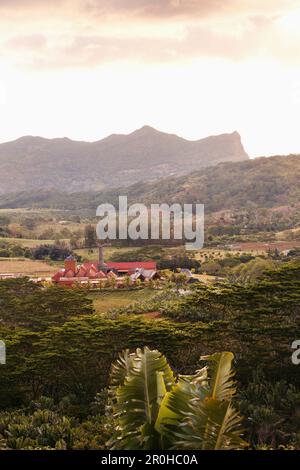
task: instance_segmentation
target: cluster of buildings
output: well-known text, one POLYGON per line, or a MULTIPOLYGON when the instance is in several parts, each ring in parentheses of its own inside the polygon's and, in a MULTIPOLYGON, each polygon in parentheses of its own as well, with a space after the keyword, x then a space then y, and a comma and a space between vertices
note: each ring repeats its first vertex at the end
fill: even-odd
MULTIPOLYGON (((72 255, 66 258, 64 262, 64 267, 58 271, 51 277, 33 277, 29 279, 36 283, 43 283, 48 282, 69 287, 77 286, 104 287, 109 286, 122 287, 128 285, 133 285, 139 282, 145 283, 163 278, 157 269, 156 261, 115 262, 104 262, 103 245, 99 245, 99 256, 98 261, 78 263, 76 258, 72 255)), ((194 274, 189 269, 182 269, 178 272, 186 277, 186 283, 189 284, 200 281, 199 276, 194 274)), ((15 274, 0 274, 0 279, 12 279, 25 276, 21 273, 15 274)))
POLYGON ((80 265, 73 256, 69 256, 65 261, 64 268, 58 271, 52 278, 52 282, 58 284, 72 287, 74 285, 85 285, 87 284, 96 287, 104 285, 108 282, 118 285, 123 285, 129 278, 132 283, 136 283, 139 280, 143 282, 157 279, 160 277, 156 267, 156 263, 152 261, 144 262, 109 262, 105 263, 101 260, 93 262, 86 262, 80 265))

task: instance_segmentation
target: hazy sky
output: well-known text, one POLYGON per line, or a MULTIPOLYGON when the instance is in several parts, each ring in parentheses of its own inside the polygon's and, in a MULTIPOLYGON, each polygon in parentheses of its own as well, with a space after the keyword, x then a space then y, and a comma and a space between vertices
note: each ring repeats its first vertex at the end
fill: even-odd
POLYGON ((0 0, 0 142, 11 140, 24 135, 39 135, 47 137, 67 136, 79 140, 97 140, 111 133, 128 133, 145 124, 192 139, 225 132, 239 131, 246 149, 251 156, 300 152, 300 0, 12 0, 0 0))

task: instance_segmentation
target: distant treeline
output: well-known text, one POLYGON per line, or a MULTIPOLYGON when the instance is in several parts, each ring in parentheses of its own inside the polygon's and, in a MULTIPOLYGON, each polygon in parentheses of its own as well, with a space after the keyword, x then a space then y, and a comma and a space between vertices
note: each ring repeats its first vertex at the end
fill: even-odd
POLYGON ((40 245, 32 248, 26 247, 16 244, 7 243, 2 241, 0 244, 0 258, 7 258, 22 257, 39 260, 48 259, 55 261, 63 260, 73 252, 68 247, 63 244, 52 244, 54 245, 46 244, 40 245))

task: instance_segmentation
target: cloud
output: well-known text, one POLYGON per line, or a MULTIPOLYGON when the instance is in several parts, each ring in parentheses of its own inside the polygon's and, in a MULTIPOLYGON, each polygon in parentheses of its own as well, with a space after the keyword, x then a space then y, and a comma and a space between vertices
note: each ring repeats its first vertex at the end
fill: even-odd
POLYGON ((116 61, 133 61, 139 63, 181 63, 203 58, 220 58, 232 61, 240 61, 251 58, 267 59, 274 58, 284 61, 289 60, 294 63, 297 56, 297 47, 288 41, 284 43, 280 35, 271 22, 260 21, 256 19, 253 23, 249 22, 248 29, 241 31, 232 31, 226 34, 208 29, 203 25, 194 25, 187 28, 183 36, 175 37, 158 37, 152 38, 139 36, 127 37, 119 37, 100 35, 63 36, 51 41, 46 42, 45 38, 41 38, 38 42, 33 38, 15 38, 10 41, 10 45, 18 44, 20 48, 28 48, 32 53, 30 62, 24 60, 24 64, 29 65, 34 68, 85 68, 94 67, 116 61))
POLYGON ((82 0, 80 5, 88 11, 97 12, 99 15, 112 13, 118 15, 124 13, 131 14, 142 17, 161 17, 164 19, 167 17, 179 16, 195 18, 204 17, 208 15, 214 15, 219 16, 227 12, 231 13, 262 14, 279 14, 283 12, 288 11, 295 6, 299 5, 299 0, 287 0, 283 3, 282 0, 179 0, 82 0))
POLYGON ((25 11, 32 8, 44 9, 48 9, 52 6, 56 7, 60 5, 60 6, 64 6, 68 4, 68 0, 43 0, 42 2, 39 0, 1 0, 0 5, 0 9, 5 10, 14 10, 19 9, 19 11, 25 11))
POLYGON ((45 36, 41 34, 32 34, 34 35, 30 35, 14 36, 8 40, 5 44, 6 47, 15 50, 20 50, 18 49, 27 50, 38 50, 43 49, 45 48, 47 44, 47 40, 45 36))
POLYGON ((42 0, 0 0, 0 9, 8 11, 12 11, 18 14, 31 10, 44 11, 57 9, 57 15, 72 14, 76 12, 94 13, 100 15, 115 14, 116 16, 125 14, 143 17, 162 17, 162 18, 182 16, 195 18, 194 14, 200 17, 210 14, 219 16, 227 12, 232 13, 238 13, 242 12, 248 14, 274 13, 279 14, 299 5, 299 0, 254 0, 148 0, 42 0))
POLYGON ((298 61, 297 47, 299 37, 279 27, 278 20, 296 6, 300 7, 300 0, 243 0, 141 0, 46 0, 42 2, 34 0, 0 0, 0 7, 6 11, 6 15, 0 15, 0 27, 9 17, 13 22, 16 34, 12 34, 9 26, 0 43, 0 55, 12 64, 36 68, 95 67, 109 62, 124 60, 142 62, 180 62, 208 57, 223 58, 229 60, 238 61, 248 58, 275 58, 281 61, 298 61), (103 17, 109 17, 109 21, 104 21, 103 17))
POLYGON ((142 17, 161 17, 165 19, 167 17, 188 16, 195 13, 204 14, 212 10, 223 9, 226 2, 219 0, 202 1, 196 0, 106 0, 102 1, 96 0, 89 0, 83 3, 83 5, 87 10, 100 14, 131 14, 142 17))

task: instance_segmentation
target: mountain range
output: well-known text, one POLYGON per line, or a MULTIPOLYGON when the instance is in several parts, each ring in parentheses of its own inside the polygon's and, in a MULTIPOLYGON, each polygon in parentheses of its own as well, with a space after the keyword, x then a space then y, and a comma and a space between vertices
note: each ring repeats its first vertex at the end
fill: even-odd
POLYGON ((14 141, 0 144, 0 194, 39 190, 57 190, 62 192, 97 191, 116 187, 120 187, 144 181, 152 181, 168 176, 177 176, 209 166, 228 161, 235 162, 249 159, 242 144, 240 136, 238 132, 209 137, 194 141, 190 141, 174 135, 161 132, 148 126, 145 126, 128 135, 122 135, 114 134, 99 141, 93 142, 74 141, 67 138, 48 139, 30 136, 22 137, 14 141))

